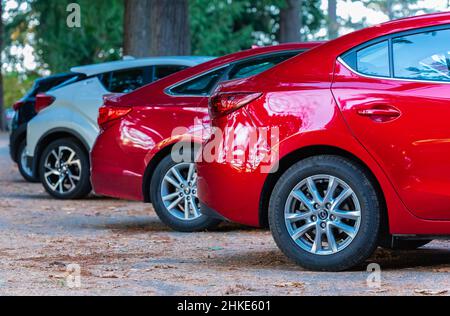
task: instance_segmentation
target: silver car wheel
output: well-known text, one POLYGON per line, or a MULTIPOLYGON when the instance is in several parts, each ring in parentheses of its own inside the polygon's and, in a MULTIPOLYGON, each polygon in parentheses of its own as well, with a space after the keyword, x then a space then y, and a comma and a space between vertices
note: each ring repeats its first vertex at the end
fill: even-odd
POLYGON ((346 248, 354 239, 358 233, 361 222, 361 208, 360 203, 355 193, 349 185, 342 180, 334 176, 321 174, 309 177, 301 181, 290 193, 285 205, 285 221, 289 234, 296 244, 306 251, 318 255, 329 255, 337 253, 346 248))
POLYGON ((201 217, 199 201, 197 195, 197 174, 195 164, 191 163, 181 163, 172 167, 166 174, 163 179, 161 187, 161 197, 166 209, 171 215, 180 220, 187 221, 191 221, 201 217))
POLYGON ((81 180, 82 169, 81 162, 75 151, 68 147, 64 146, 60 146, 52 151, 45 157, 45 170, 44 179, 51 190, 60 194, 66 194, 73 191, 81 180))

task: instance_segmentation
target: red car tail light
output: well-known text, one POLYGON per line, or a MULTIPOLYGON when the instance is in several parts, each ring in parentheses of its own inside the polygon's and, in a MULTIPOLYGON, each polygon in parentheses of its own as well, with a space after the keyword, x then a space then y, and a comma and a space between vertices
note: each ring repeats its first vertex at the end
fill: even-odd
POLYGON ((244 93, 220 93, 212 96, 210 100, 209 109, 211 118, 216 118, 233 112, 259 98, 263 93, 244 93))
POLYGON ((51 105, 55 100, 56 99, 52 96, 45 94, 38 94, 35 99, 35 110, 37 114, 45 108, 51 105))
POLYGON ((12 107, 13 107, 13 110, 17 112, 25 103, 26 102, 21 101, 17 101, 19 102, 14 103, 12 107))
POLYGON ((132 111, 132 107, 122 107, 124 106, 119 107, 103 106, 99 109, 98 124, 102 129, 105 125, 105 124, 123 117, 132 111))

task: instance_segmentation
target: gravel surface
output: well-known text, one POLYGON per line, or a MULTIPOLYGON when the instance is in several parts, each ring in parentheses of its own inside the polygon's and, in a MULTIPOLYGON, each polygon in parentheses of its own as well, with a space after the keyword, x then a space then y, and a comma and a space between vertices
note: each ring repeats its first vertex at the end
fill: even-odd
POLYGON ((93 197, 79 201, 57 201, 47 195, 40 184, 30 184, 23 181, 16 167, 9 158, 7 134, 0 134, 0 295, 431 295, 450 295, 450 241, 436 241, 419 250, 404 252, 392 252, 379 249, 366 265, 346 273, 318 273, 305 271, 288 261, 276 247, 269 232, 224 223, 217 231, 191 234, 173 232, 161 224, 150 205, 140 203, 93 197), (381 273, 378 287, 369 287, 367 267, 371 263, 378 263, 381 267, 381 273), (76 266, 80 266, 80 279, 76 277, 76 266))

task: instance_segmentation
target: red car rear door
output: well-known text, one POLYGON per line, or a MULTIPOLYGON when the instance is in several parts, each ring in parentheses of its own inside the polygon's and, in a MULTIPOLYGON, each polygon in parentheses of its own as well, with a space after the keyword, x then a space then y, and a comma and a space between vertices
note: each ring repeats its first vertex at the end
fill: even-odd
POLYGON ((339 58, 336 64, 334 83, 332 87, 333 93, 352 132, 384 169, 404 203, 413 214, 424 219, 450 220, 450 26, 445 27, 424 29, 383 38, 359 47, 339 58))

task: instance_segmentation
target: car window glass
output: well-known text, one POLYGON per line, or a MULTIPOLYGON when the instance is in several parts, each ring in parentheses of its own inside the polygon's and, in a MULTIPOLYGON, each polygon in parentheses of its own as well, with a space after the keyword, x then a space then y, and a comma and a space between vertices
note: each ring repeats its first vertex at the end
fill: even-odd
POLYGON ((127 93, 135 90, 141 87, 147 83, 144 78, 145 78, 144 68, 137 68, 131 69, 123 70, 105 74, 102 76, 101 80, 107 90, 111 92, 118 93, 127 93))
POLYGON ((187 66, 177 65, 164 65, 162 66, 155 66, 154 79, 154 81, 158 80, 177 72, 187 68, 187 66))
POLYGON ((51 91, 59 89, 63 87, 79 81, 85 78, 86 76, 82 74, 80 74, 75 76, 74 76, 69 79, 67 79, 58 84, 53 87, 52 87, 47 91, 51 91))
POLYGON ((400 37, 393 39, 394 75, 397 78, 440 81, 450 81, 450 29, 438 30, 425 32, 423 33, 400 37))
POLYGON ((240 79, 250 77, 256 75, 265 71, 286 60, 299 54, 299 52, 290 52, 292 53, 283 54, 275 56, 270 56, 262 58, 259 58, 255 60, 247 61, 239 64, 233 67, 229 74, 228 78, 229 80, 236 79, 240 79))
POLYGON ((36 94, 46 92, 52 88, 57 86, 67 80, 68 79, 61 79, 57 80, 58 79, 50 81, 43 81, 39 83, 36 90, 36 94))
POLYGON ((375 44, 360 50, 356 53, 356 63, 357 71, 363 74, 386 77, 390 77, 389 51, 389 45, 388 41, 383 41, 383 42, 375 44))
POLYGON ((172 93, 183 95, 192 95, 205 96, 209 94, 223 75, 226 68, 221 68, 221 69, 213 71, 191 80, 175 87, 171 89, 172 93))

